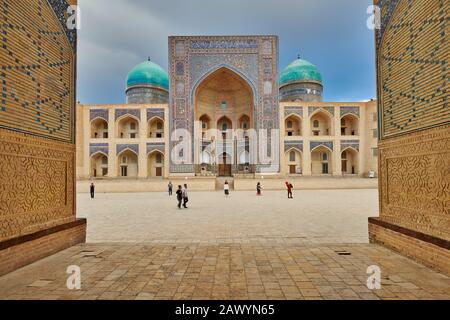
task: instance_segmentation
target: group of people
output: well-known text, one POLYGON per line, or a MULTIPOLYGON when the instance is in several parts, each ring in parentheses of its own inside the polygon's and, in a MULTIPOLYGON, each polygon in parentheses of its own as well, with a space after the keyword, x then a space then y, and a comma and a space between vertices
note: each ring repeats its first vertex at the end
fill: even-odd
MULTIPOLYGON (((178 204, 178 208, 181 209, 181 207, 187 208, 187 204, 189 200, 188 195, 187 184, 182 185, 184 186, 179 185, 176 193, 178 204)), ((289 199, 293 199, 293 184, 288 181, 285 182, 289 199)), ((226 197, 228 197, 230 193, 230 186, 228 182, 229 181, 225 181, 224 186, 224 192, 226 197)), ((262 187, 260 182, 258 182, 256 188, 257 196, 262 196, 262 187)), ((95 195, 95 186, 92 182, 90 186, 90 190, 91 198, 93 199, 95 195)), ((169 196, 173 196, 173 185, 170 181, 168 185, 168 190, 169 196)))
MULTIPOLYGON (((187 184, 184 184, 184 186, 179 185, 176 194, 178 203, 178 207, 180 210, 182 205, 186 209, 187 207, 186 205, 189 200, 188 197, 187 184)), ((285 184, 287 189, 288 199, 293 199, 293 184, 286 180, 285 184)), ((227 179, 224 183, 224 193, 227 198, 230 194, 230 185, 227 179)), ((258 182, 256 188, 256 192, 257 196, 262 196, 262 186, 260 182, 258 182)), ((168 190, 169 196, 173 196, 173 185, 170 181, 168 185, 168 190)))
MULTIPOLYGON (((188 189, 187 184, 184 184, 184 186, 179 185, 177 190, 176 193, 178 204, 179 205, 177 205, 180 210, 183 205, 183 208, 187 208, 187 204, 189 200, 188 195, 188 189)), ((169 182, 168 187, 169 196, 172 196, 173 192, 173 186, 172 182, 169 182)))

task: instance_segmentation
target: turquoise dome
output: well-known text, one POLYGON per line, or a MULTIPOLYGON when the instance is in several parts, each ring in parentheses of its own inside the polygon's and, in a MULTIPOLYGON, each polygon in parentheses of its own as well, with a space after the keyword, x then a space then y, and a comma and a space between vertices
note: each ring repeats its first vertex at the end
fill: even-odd
POLYGON ((146 61, 138 65, 132 69, 128 75, 127 80, 127 89, 131 87, 140 85, 158 87, 169 91, 169 78, 167 72, 162 68, 158 65, 150 61, 146 61))
POLYGON ((316 66, 305 60, 297 59, 289 65, 281 72, 280 79, 280 85, 284 85, 290 83, 304 81, 313 81, 322 82, 322 78, 321 74, 316 66))

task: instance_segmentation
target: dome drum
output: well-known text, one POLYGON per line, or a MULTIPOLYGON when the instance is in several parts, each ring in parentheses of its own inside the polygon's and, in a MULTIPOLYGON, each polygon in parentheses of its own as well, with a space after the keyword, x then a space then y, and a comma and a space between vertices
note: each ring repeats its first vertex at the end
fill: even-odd
POLYGON ((282 71, 280 77, 280 101, 284 102, 291 101, 299 101, 318 102, 322 101, 323 87, 321 74, 316 66, 305 60, 297 59, 282 71))
POLYGON ((169 99, 169 78, 167 72, 158 65, 150 61, 147 61, 138 65, 129 72, 127 79, 126 98, 128 104, 157 104, 168 103, 169 99))

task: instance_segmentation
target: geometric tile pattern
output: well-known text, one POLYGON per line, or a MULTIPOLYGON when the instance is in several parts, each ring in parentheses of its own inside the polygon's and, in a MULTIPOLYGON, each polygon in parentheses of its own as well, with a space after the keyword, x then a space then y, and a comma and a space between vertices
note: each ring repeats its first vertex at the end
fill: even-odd
POLYGON ((154 151, 157 150, 164 154, 165 150, 165 144, 163 143, 147 143, 147 154, 149 154, 154 151))
POLYGON ((310 149, 311 151, 320 146, 323 146, 333 151, 334 143, 331 141, 323 141, 325 142, 317 141, 311 141, 310 144, 310 149))
POLYGON ((325 110, 329 112, 333 117, 334 115, 334 107, 314 107, 310 106, 308 109, 309 115, 311 116, 315 111, 320 110, 325 110))
POLYGON ((150 108, 152 109, 147 109, 147 121, 155 117, 159 117, 160 119, 164 121, 165 119, 165 114, 164 109, 156 109, 150 108))
POLYGON ((301 152, 303 152, 303 141, 285 141, 284 144, 284 150, 285 152, 292 148, 294 148, 301 152))
POLYGON ((109 145, 106 143, 99 143, 97 144, 90 144, 90 156, 91 156, 97 153, 102 153, 107 156, 108 156, 109 152, 109 145))
POLYGON ((381 109, 381 138, 386 138, 445 124, 450 122, 450 109, 448 105, 448 92, 449 88, 448 67, 450 56, 450 43, 448 37, 450 1, 441 0, 425 1, 385 0, 378 3, 381 8, 382 18, 382 28, 377 33, 377 63, 379 88, 378 92, 381 109))
POLYGON ((348 114, 352 114, 358 117, 360 116, 360 108, 358 107, 346 107, 342 106, 344 107, 340 107, 340 114, 341 118, 348 114))
POLYGON ((133 116, 139 120, 140 120, 140 110, 138 109, 116 109, 115 112, 115 120, 116 120, 121 117, 127 115, 133 116))
POLYGON ((118 144, 116 147, 116 154, 118 155, 122 152, 127 149, 132 151, 137 155, 139 155, 139 145, 137 144, 118 144))
POLYGON ((346 141, 341 141, 341 152, 347 148, 352 148, 358 151, 359 151, 359 141, 357 140, 344 140, 346 141))
POLYGON ((293 114, 298 116, 303 117, 303 107, 294 107, 286 106, 285 109, 285 118, 293 114))
POLYGON ((0 103, 0 127, 70 143, 74 141, 75 77, 75 64, 73 59, 75 55, 76 31, 69 31, 62 19, 68 7, 67 2, 62 0, 40 1, 31 1, 1 0, 2 16, 2 22, 0 26, 0 86, 1 90, 0 103))
POLYGON ((90 121, 92 121, 95 119, 99 118, 105 120, 107 123, 108 121, 108 110, 106 109, 91 109, 90 112, 90 121))

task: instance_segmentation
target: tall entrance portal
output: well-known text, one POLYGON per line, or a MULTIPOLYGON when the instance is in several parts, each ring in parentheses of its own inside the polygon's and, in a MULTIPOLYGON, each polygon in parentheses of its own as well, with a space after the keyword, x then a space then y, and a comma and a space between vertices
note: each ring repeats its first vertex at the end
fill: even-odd
POLYGON ((196 174, 216 174, 220 176, 229 176, 245 169, 250 170, 250 161, 241 155, 250 152, 250 130, 254 130, 254 95, 248 82, 235 72, 224 67, 213 72, 202 81, 197 88, 194 96, 195 110, 194 114, 195 120, 194 137, 195 141, 194 158, 196 165, 195 170, 196 174))
POLYGON ((170 174, 178 174, 230 176, 240 173, 279 173, 279 139, 272 138, 272 130, 279 130, 278 91, 278 38, 274 36, 189 36, 187 37, 169 37, 169 43, 171 98, 170 115, 171 135, 170 146, 172 150, 177 147, 177 152, 173 152, 170 161, 170 174), (182 161, 173 158, 174 155, 183 155, 182 161), (256 137, 263 141, 263 147, 256 141, 256 137))

